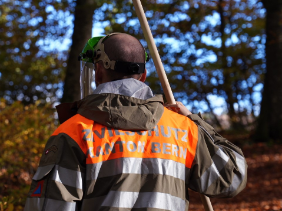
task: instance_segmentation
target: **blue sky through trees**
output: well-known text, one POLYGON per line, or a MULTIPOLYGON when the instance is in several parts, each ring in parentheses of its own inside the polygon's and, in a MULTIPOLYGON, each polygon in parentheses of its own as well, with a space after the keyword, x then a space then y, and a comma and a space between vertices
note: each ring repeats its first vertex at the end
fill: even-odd
MULTIPOLYGON (((183 47, 187 46, 187 52, 194 55, 197 58, 194 65, 201 67, 207 62, 212 64, 218 62, 217 55, 212 51, 204 52, 202 48, 197 48, 193 43, 188 46, 185 40, 178 40, 170 36, 163 36, 161 37, 156 37, 155 40, 158 46, 160 44, 169 46, 169 53, 176 54, 180 52, 183 47)), ((50 14, 49 18, 60 15, 65 17, 64 21, 59 23, 63 26, 67 25, 70 26, 62 40, 52 40, 51 37, 40 40, 37 44, 41 46, 44 51, 57 49, 58 52, 68 50, 71 44, 71 40, 73 19, 73 15, 67 12, 56 12, 52 6, 45 7, 50 14)), ((103 11, 110 9, 115 10, 114 6, 104 4, 101 9, 94 13, 94 25, 92 31, 93 36, 97 36, 104 35, 111 24, 111 21, 102 21, 104 15, 103 11)), ((214 113, 219 114, 224 113, 227 108, 224 97, 212 93, 207 96, 212 105, 214 113)), ((220 37, 215 38, 207 33, 203 33, 201 36, 200 41, 207 46, 211 46, 213 48, 220 48, 222 44, 220 37)), ((227 26, 226 33, 230 34, 229 38, 225 41, 226 48, 233 45, 241 45, 239 44, 249 38, 241 34, 239 38, 237 33, 231 33, 227 26)), ((259 113, 259 104, 261 100, 261 90, 263 85, 260 83, 253 87, 252 97, 251 97, 256 105, 253 109, 257 116, 259 113)), ((206 27, 202 24, 210 25, 212 27, 218 27, 221 18, 217 12, 214 12, 206 16, 204 22, 198 26, 201 27, 206 27)), ((206 102, 202 101, 196 101, 192 102, 188 101, 182 99, 189 109, 196 108, 202 112, 208 110, 206 102)), ((183 13, 175 14, 170 16, 168 20, 175 22, 187 19, 188 21, 190 17, 183 13)), ((234 105, 235 109, 242 107, 248 108, 249 100, 245 98, 240 99, 240 95, 237 95, 238 103, 234 105)), ((264 41, 262 41, 259 45, 255 46, 257 49, 256 58, 264 58, 264 41)), ((250 42, 251 48, 259 40, 266 40, 263 34, 262 36, 253 36, 250 42)), ((123 24, 127 19, 126 15, 121 13, 122 14, 117 15, 116 23, 123 24)), ((139 24, 136 19, 132 19, 127 23, 129 27, 138 26, 139 24)), ((163 64, 168 74, 173 70, 177 70, 177 67, 172 67, 168 64, 163 64)), ((253 17, 245 17, 250 23, 242 24, 242 28, 251 28, 252 26, 250 22, 253 17)), ((198 83, 198 77, 191 75, 189 83, 198 83)), ((152 61, 150 61, 147 67, 150 74, 154 69, 152 61)), ((59 84, 60 89, 56 92, 58 97, 62 97, 62 84, 59 84)), ((263 8, 259 8, 257 14, 263 17, 265 12, 263 8)), ((189 5, 187 2, 182 5, 183 10, 189 10, 189 5)), ((251 0, 246 3, 250 6, 257 3, 255 0, 251 0)), ((147 11, 146 15, 148 18, 153 17, 152 11, 147 11)), ((169 27, 170 22, 162 19, 164 26, 169 27)), ((219 82, 212 77, 210 81, 211 84, 216 84, 219 82)), ((179 60, 182 63, 186 63, 189 61, 184 57, 179 60)), ((240 85, 244 88, 249 86, 246 81, 240 85)), ((232 62, 232 57, 227 57, 227 62, 232 62)), ((174 56, 167 59, 174 63, 174 56)), ((251 76, 248 81, 257 80, 251 76)), ((240 1, 234 1, 237 5, 240 1)), ((181 96, 180 92, 175 94, 181 96)), ((145 44, 144 40, 140 41, 145 44)), ((193 7, 197 7, 196 3, 193 7)), ((151 29, 155 29, 153 25, 151 29)), ((214 74, 217 74, 215 70, 214 74)))

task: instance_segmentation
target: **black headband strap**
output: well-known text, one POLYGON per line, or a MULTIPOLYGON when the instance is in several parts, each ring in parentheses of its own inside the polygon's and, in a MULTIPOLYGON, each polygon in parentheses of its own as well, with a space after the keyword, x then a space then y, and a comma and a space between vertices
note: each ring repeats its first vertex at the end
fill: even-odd
POLYGON ((114 70, 120 72, 124 73, 128 75, 135 74, 140 74, 145 72, 145 63, 136 63, 128 62, 116 61, 114 70))

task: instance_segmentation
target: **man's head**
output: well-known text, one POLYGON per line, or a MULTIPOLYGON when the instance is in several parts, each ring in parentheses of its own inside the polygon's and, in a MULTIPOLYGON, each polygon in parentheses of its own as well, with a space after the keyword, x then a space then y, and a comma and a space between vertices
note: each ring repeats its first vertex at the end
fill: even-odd
MULTIPOLYGON (((117 33, 119 34, 114 34, 108 37, 103 41, 104 47, 104 51, 108 57, 110 61, 123 62, 141 63, 145 63, 145 51, 141 43, 134 37, 130 35, 122 33, 117 33)), ((96 85, 107 82, 127 78, 134 78, 144 82, 146 77, 146 69, 144 73, 130 74, 117 70, 113 70, 113 68, 106 66, 104 61, 95 62, 95 79, 96 85)))

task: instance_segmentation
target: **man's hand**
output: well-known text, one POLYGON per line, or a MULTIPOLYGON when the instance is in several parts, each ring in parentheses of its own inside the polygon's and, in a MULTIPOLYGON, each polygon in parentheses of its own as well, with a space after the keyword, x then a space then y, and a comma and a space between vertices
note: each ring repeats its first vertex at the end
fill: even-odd
POLYGON ((186 116, 191 115, 189 114, 193 114, 180 102, 176 101, 176 104, 165 104, 165 107, 168 108, 168 109, 183 115, 186 116))

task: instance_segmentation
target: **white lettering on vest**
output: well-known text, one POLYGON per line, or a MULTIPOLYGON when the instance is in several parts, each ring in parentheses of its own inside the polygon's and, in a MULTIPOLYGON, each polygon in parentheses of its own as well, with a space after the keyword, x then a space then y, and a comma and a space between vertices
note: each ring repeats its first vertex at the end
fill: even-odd
POLYGON ((170 146, 172 145, 169 143, 163 143, 163 153, 166 154, 171 154, 171 152, 169 151, 166 150, 171 150, 170 146))
POLYGON ((128 151, 133 152, 135 152, 137 148, 136 144, 132 141, 128 141, 127 143, 127 147, 128 151), (133 148, 130 147, 133 146, 133 148))

